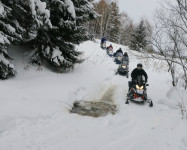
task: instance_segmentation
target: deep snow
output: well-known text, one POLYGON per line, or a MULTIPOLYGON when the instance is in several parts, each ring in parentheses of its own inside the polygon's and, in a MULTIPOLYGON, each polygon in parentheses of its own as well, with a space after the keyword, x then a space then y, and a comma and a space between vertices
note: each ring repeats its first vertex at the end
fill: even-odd
MULTIPOLYGON (((139 105, 132 103, 125 105, 125 100, 128 87, 128 81, 131 80, 123 76, 115 75, 118 66, 114 63, 112 58, 107 55, 99 46, 101 44, 88 41, 77 47, 80 51, 84 51, 85 63, 77 65, 73 71, 65 74, 60 74, 54 73, 43 67, 43 71, 38 71, 36 66, 27 66, 27 54, 20 47, 12 48, 9 53, 16 58, 14 61, 15 67, 18 71, 17 76, 8 80, 0 81, 0 89, 1 93, 0 106, 0 150, 93 150, 135 150, 139 149, 144 150, 187 150, 187 121, 182 118, 180 110, 177 105, 180 100, 177 95, 177 90, 170 86, 170 76, 166 71, 165 63, 154 60, 138 60, 134 52, 129 50, 127 46, 122 48, 129 53, 130 61, 130 72, 136 67, 137 63, 142 62, 148 74, 149 78, 148 96, 154 101, 154 108, 149 108, 148 105, 139 105), (114 95, 113 99, 118 107, 117 115, 108 115, 105 117, 95 118, 73 114, 69 112, 74 101, 79 100, 84 100, 88 101, 99 100, 109 88, 114 88, 114 95)), ((116 51, 121 45, 113 44, 116 51)), ((184 91, 184 98, 187 93, 184 91)))

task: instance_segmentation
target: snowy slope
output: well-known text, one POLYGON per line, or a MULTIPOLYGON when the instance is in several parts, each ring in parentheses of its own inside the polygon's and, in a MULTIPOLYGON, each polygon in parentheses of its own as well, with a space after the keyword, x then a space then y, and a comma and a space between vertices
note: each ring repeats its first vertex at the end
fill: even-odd
MULTIPOLYGON (((130 72, 136 67, 137 63, 142 62, 148 74, 150 87, 148 89, 148 94, 154 103, 154 107, 150 108, 146 105, 141 105, 133 104, 125 105, 125 99, 128 88, 128 81, 131 80, 123 76, 115 75, 118 66, 114 64, 113 59, 107 56, 106 52, 99 47, 99 43, 94 43, 89 41, 78 46, 79 50, 84 52, 85 63, 76 66, 74 71, 66 74, 60 74, 54 73, 45 68, 41 71, 37 71, 37 67, 29 66, 27 70, 23 69, 27 63, 26 54, 18 47, 16 54, 14 50, 10 51, 10 55, 14 56, 20 54, 17 58, 14 63, 18 71, 17 76, 9 80, 0 81, 0 89, 1 93, 0 106, 0 150, 93 150, 135 150, 139 149, 144 150, 187 150, 187 121, 181 119, 181 114, 180 110, 177 106, 177 102, 181 100, 177 97, 176 89, 170 88, 170 76, 165 70, 165 64, 161 62, 159 66, 157 61, 148 61, 138 60, 134 52, 129 50, 128 47, 123 47, 123 50, 128 52, 130 57, 130 72), (84 100, 88 101, 99 100, 111 88, 113 93, 113 98, 118 107, 117 115, 108 115, 105 117, 95 118, 74 114, 70 114, 69 111, 74 101, 79 100, 84 100)), ((115 50, 123 46, 113 44, 115 50)))

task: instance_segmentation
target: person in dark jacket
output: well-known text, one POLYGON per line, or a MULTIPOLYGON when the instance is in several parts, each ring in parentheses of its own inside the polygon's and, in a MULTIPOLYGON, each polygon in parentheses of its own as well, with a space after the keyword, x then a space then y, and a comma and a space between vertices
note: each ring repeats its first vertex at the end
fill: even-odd
POLYGON ((118 53, 122 53, 123 54, 122 48, 120 48, 115 52, 118 53))
POLYGON ((146 83, 148 78, 147 74, 142 67, 144 66, 141 64, 137 64, 137 68, 134 69, 131 74, 132 80, 132 81, 137 79, 137 76, 139 76, 143 75, 145 77, 145 81, 146 83))
POLYGON ((142 67, 143 67, 143 65, 139 63, 138 65, 137 63, 137 68, 134 69, 131 74, 132 80, 133 81, 129 81, 129 92, 131 88, 136 82, 134 81, 136 81, 137 77, 143 75, 145 77, 145 81, 146 83, 148 78, 147 74, 142 67))
POLYGON ((106 38, 104 36, 101 40, 101 44, 102 44, 106 42, 106 38))
POLYGON ((122 48, 119 48, 114 54, 115 58, 119 52, 120 53, 123 55, 123 53, 122 48))
POLYGON ((128 62, 129 65, 129 57, 126 51, 123 56, 123 61, 124 61, 128 62))

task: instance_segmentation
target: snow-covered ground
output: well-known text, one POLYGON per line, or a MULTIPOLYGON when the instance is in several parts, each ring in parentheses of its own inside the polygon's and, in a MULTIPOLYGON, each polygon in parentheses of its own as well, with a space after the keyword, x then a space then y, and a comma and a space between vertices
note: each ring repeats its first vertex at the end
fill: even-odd
MULTIPOLYGON (((181 112, 177 105, 181 100, 182 96, 186 98, 187 94, 183 92, 184 96, 180 92, 170 86, 170 76, 166 71, 165 64, 156 60, 148 61, 139 60, 134 56, 135 52, 131 51, 126 47, 122 48, 129 53, 130 61, 130 72, 136 67, 137 63, 142 62, 145 69, 148 74, 149 78, 148 96, 154 101, 154 108, 149 108, 148 105, 139 105, 132 103, 126 106, 125 101, 129 79, 123 76, 115 75, 118 66, 114 63, 112 58, 107 55, 106 52, 99 47, 99 43, 89 41, 78 46, 79 51, 84 51, 85 63, 77 65, 73 71, 65 74, 57 74, 45 68, 41 71, 37 71, 37 67, 26 67, 27 61, 27 55, 19 47, 9 52, 15 59, 15 67, 18 71, 17 76, 8 80, 0 81, 0 89, 1 93, 0 104, 0 150, 139 150, 187 150, 187 120, 182 119, 181 112), (84 100, 89 101, 99 100, 110 88, 113 92, 113 99, 118 107, 118 112, 114 115, 108 115, 105 117, 94 118, 86 116, 81 116, 77 114, 72 114, 69 112, 75 100, 84 100), (178 97, 178 92, 180 93, 181 98, 178 97)), ((115 50, 119 49, 120 45, 113 44, 115 50)))

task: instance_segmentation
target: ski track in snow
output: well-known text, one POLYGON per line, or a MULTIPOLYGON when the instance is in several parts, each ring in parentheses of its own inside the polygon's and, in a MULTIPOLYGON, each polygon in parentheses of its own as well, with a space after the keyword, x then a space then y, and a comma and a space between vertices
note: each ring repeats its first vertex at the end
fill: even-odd
MULTIPOLYGON (((17 77, 8 80, 0 81, 1 96, 0 105, 0 150, 92 150, 159 150, 187 150, 187 121, 181 119, 180 111, 177 106, 176 99, 171 99, 169 92, 171 90, 168 83, 170 78, 169 74, 165 72, 157 72, 157 70, 151 67, 152 63, 148 64, 144 61, 135 59, 134 52, 125 47, 122 48, 129 53, 130 61, 130 72, 134 69, 139 61, 143 62, 144 67, 148 74, 149 78, 150 87, 148 87, 148 96, 154 101, 154 107, 150 108, 146 105, 140 105, 132 103, 125 105, 126 94, 128 89, 128 81, 131 80, 123 76, 115 75, 118 66, 114 64, 113 59, 107 56, 106 52, 99 47, 99 43, 94 43, 89 41, 82 44, 77 48, 81 51, 84 51, 84 56, 86 59, 84 63, 76 66, 74 71, 66 74, 57 74, 52 72, 45 68, 41 71, 36 71, 37 67, 30 66, 28 70, 23 70, 26 59, 20 56, 25 56, 22 50, 18 50, 21 54, 14 63, 18 71, 17 77), (97 100, 101 99, 108 89, 114 89, 114 101, 118 107, 117 115, 107 115, 106 117, 94 118, 86 116, 81 116, 77 114, 70 114, 69 111, 72 106, 74 101, 79 100, 97 100)), ((121 46, 113 43, 115 51, 121 46)), ((19 55, 10 49, 12 56, 19 55)))

